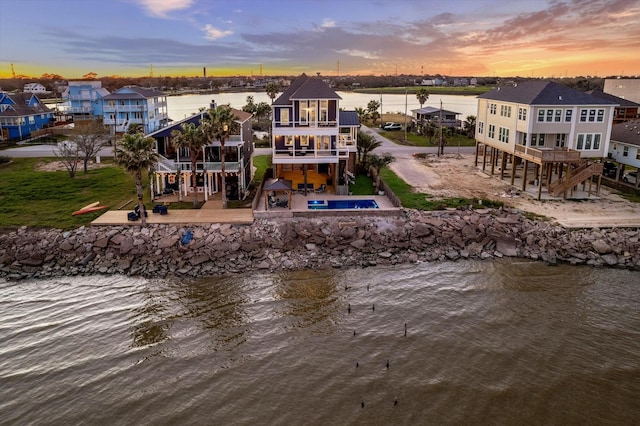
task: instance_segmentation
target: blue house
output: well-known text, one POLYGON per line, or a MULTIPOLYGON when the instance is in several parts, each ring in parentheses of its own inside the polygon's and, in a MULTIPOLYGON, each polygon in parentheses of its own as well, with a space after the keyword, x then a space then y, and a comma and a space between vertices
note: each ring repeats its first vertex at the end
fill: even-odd
POLYGON ((53 123, 54 119, 54 112, 45 105, 35 94, 29 93, 20 93, 14 94, 0 93, 0 140, 23 140, 31 137, 33 132, 47 127, 53 123))
POLYGON ((66 101, 68 106, 66 112, 73 117, 74 121, 102 119, 103 115, 102 106, 102 97, 109 95, 109 91, 102 87, 102 82, 93 80, 77 80, 68 82, 68 86, 62 96, 66 101))
POLYGON ((102 98, 103 124, 109 127, 112 134, 121 134, 125 133, 131 124, 139 124, 143 126, 145 134, 149 134, 167 126, 168 122, 167 101, 165 94, 154 89, 131 86, 126 86, 102 98))

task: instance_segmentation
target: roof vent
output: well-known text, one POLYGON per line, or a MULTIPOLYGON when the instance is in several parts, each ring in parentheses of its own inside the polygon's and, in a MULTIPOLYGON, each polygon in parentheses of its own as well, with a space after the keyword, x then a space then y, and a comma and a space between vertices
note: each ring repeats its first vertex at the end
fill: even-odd
POLYGON ((561 102, 563 100, 562 96, 558 96, 558 98, 561 102))

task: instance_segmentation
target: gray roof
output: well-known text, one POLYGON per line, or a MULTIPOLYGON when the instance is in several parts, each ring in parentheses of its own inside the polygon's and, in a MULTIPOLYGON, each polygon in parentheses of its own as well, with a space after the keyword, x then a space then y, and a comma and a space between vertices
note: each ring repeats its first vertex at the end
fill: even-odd
POLYGON ((354 111, 339 111, 339 122, 341 127, 346 126, 356 126, 356 127, 360 125, 358 114, 354 111))
MULTIPOLYGON (((428 106, 427 107, 416 109, 411 110, 411 111, 416 113, 428 115, 429 114, 439 113, 441 109, 437 108, 428 106)), ((444 114, 453 115, 458 115, 462 113, 460 113, 442 109, 442 113, 444 114)))
POLYGON ((611 138, 610 138, 612 142, 619 142, 633 145, 640 146, 640 120, 632 120, 630 121, 612 125, 611 138))
POLYGON ((14 102, 2 102, 3 104, 10 105, 10 108, 6 108, 4 111, 0 112, 0 116, 5 117, 19 117, 50 113, 54 112, 44 104, 40 100, 35 94, 22 92, 22 93, 11 94, 7 93, 0 93, 0 101, 7 98, 14 102), (33 106, 29 106, 29 102, 34 98, 38 101, 33 106))
POLYGON ((288 191, 292 190, 292 181, 284 179, 277 179, 275 180, 271 180, 266 183, 263 189, 265 191, 288 191))
POLYGON ((634 102, 608 93, 606 93, 600 90, 594 90, 586 92, 586 93, 599 98, 603 99, 607 99, 621 106, 626 107, 640 107, 640 104, 634 102))
POLYGON ((109 100, 118 99, 146 99, 161 96, 167 96, 162 92, 158 91, 154 89, 144 88, 136 86, 127 86, 120 89, 113 93, 103 97, 103 99, 109 100), (127 89, 134 93, 128 93, 126 89, 127 89))
POLYGON ((600 105, 609 106, 618 104, 609 100, 600 98, 575 90, 563 85, 546 80, 532 80, 518 83, 512 86, 503 86, 478 96, 479 99, 485 99, 531 105, 556 105, 561 106, 584 105, 600 105))
POLYGON ((292 100, 323 99, 341 99, 341 97, 323 81, 319 78, 315 77, 310 77, 303 73, 275 100, 274 105, 288 105, 292 104, 292 100))

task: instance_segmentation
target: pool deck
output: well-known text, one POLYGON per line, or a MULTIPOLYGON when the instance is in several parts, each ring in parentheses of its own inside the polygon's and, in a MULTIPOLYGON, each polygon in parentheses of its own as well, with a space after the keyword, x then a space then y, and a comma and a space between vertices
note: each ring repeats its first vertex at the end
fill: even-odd
MULTIPOLYGON (((292 195, 292 199, 291 210, 287 207, 270 207, 265 209, 264 192, 258 204, 257 209, 253 212, 255 218, 299 217, 312 217, 335 216, 341 215, 350 216, 383 216, 396 215, 400 213, 401 209, 394 206, 385 195, 349 196, 335 195, 331 193, 310 193, 306 195, 300 194, 296 194, 292 195), (378 205, 379 209, 309 209, 307 203, 312 200, 319 200, 323 201, 334 200, 374 200, 378 205)), ((285 200, 286 194, 278 194, 277 198, 285 200)))
MULTIPOLYGON (((172 209, 168 202, 168 214, 164 215, 148 211, 147 224, 204 225, 214 223, 243 224, 252 224, 256 218, 272 219, 282 217, 315 217, 338 216, 386 216, 399 214, 401 209, 393 206, 387 196, 338 196, 330 193, 293 194, 291 209, 287 207, 277 207, 265 209, 265 196, 263 192, 258 203, 257 210, 245 209, 222 209, 220 200, 215 199, 209 200, 199 209, 172 209), (378 209, 346 209, 320 210, 308 209, 308 200, 336 200, 338 199, 360 200, 375 200, 379 207, 378 209)), ((127 215, 133 209, 131 204, 128 209, 118 210, 109 210, 91 222, 92 226, 131 226, 140 225, 141 221, 129 221, 127 215)), ((285 199, 286 194, 279 194, 279 198, 285 199)))

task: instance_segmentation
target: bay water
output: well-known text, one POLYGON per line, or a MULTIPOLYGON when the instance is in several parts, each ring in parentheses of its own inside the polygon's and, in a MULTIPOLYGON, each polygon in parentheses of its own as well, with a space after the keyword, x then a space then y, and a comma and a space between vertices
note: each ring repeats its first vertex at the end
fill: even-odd
POLYGON ((58 425, 289 424, 322 425, 353 424, 403 424, 632 425, 640 421, 640 271, 543 264, 511 259, 507 260, 425 263, 355 269, 307 270, 187 279, 150 279, 122 276, 96 276, 0 281, 0 425, 58 425))

